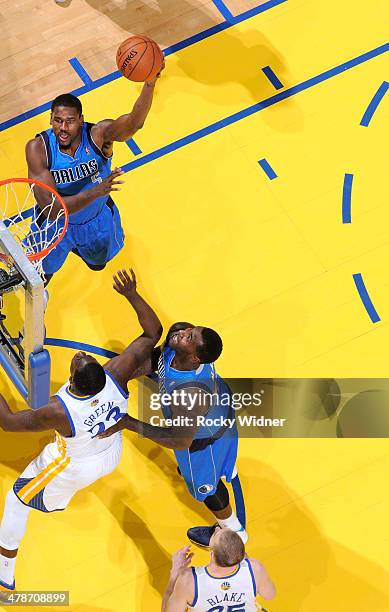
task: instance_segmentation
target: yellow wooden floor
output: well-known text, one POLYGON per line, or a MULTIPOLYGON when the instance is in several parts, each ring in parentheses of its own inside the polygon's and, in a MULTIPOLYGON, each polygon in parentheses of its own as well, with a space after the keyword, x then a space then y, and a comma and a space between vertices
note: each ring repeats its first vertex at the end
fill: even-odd
MULTIPOLYGON (((387 43, 388 6, 386 0, 359 1, 287 0, 277 6, 169 55, 150 116, 135 140, 145 156, 172 144, 172 151, 127 172, 123 190, 116 196, 127 236, 125 250, 100 274, 93 274, 72 255, 51 283, 47 319, 47 336, 119 351, 138 331, 132 315, 111 288, 109 275, 119 267, 131 264, 137 272, 140 289, 160 313, 166 329, 172 321, 185 319, 217 328, 226 345, 218 367, 222 375, 238 377, 386 377, 388 372, 386 355, 389 335, 388 228, 387 134, 389 97, 384 97, 367 128, 359 124, 377 89, 388 77, 388 53, 372 52, 387 43), (261 70, 269 65, 292 95, 244 118, 231 116, 278 93, 261 70), (361 274, 381 321, 372 323, 356 290, 352 274, 361 274), (342 224, 342 193, 345 173, 353 174, 352 224, 342 224), (227 123, 200 138, 188 135, 230 117, 227 123), (279 177, 271 181, 257 163, 265 157, 279 177), (341 70, 340 65, 360 57, 359 65, 341 70)), ((239 468, 246 495, 250 554, 263 560, 278 587, 278 597, 267 606, 271 612, 383 612, 389 610, 388 538, 387 533, 389 448, 386 440, 257 440, 241 440, 239 468)), ((47 516, 32 512, 16 569, 19 589, 69 589, 72 611, 157 611, 168 574, 171 553, 185 543, 186 528, 210 519, 204 509, 190 499, 176 473, 171 452, 126 434, 122 464, 114 474, 77 495, 66 512, 47 516)), ((24 148, 26 140, 49 125, 47 111, 0 132, 0 176, 25 175, 24 148)), ((48 436, 0 433, 1 499, 25 464, 41 448, 48 436)), ((135 98, 139 87, 118 78, 81 96, 88 121, 124 113, 135 98)), ((224 21, 212 2, 193 2, 179 15, 197 14, 197 24, 180 36, 180 19, 164 32, 162 17, 157 28, 164 47, 224 21)), ((66 61, 76 55, 94 80, 115 69, 81 51, 63 48, 63 63, 56 54, 57 70, 69 87, 78 88, 80 81, 66 61)), ((72 349, 51 347, 54 391, 66 377, 72 349)), ((99 27, 118 27, 105 2, 79 2, 82 18, 87 24, 86 10, 98 10, 99 27)), ((76 19, 77 0, 63 8, 45 0, 46 20, 52 15, 53 36, 63 15, 76 19)), ((24 83, 16 115, 50 99, 38 96, 38 79, 28 100, 24 83)), ((116 145, 114 163, 124 166, 137 159, 125 144, 116 145)), ((234 15, 261 3, 230 0, 226 2, 234 15)), ((16 396, 4 378, 0 387, 8 399, 16 396)), ((175 3, 143 3, 161 12, 175 3)), ((5 121, 13 117, 10 104, 0 117, 5 121)), ((196 563, 205 560, 204 553, 196 551, 196 563)), ((102 43, 101 58, 111 43, 102 43)), ((3 19, 8 4, 0 2, 3 19)), ((33 2, 17 2, 19 10, 33 2)), ((4 94, 8 104, 15 90, 4 94)))

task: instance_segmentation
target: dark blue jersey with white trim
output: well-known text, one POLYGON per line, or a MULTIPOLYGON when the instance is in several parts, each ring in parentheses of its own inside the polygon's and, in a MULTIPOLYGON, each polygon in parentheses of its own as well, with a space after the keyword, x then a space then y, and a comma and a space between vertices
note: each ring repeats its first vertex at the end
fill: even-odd
MULTIPOLYGON (((208 401, 209 409, 205 417, 207 422, 199 427, 194 438, 196 440, 209 438, 221 431, 223 424, 223 418, 230 418, 234 416, 231 409, 231 395, 229 387, 221 377, 217 374, 213 363, 207 364, 201 364, 197 370, 189 371, 181 371, 174 369, 171 365, 176 352, 169 346, 165 346, 160 358, 158 368, 158 378, 161 396, 161 404, 165 418, 171 418, 171 403, 164 401, 164 394, 172 395, 174 392, 189 386, 202 390, 208 401)), ((188 416, 196 419, 197 415, 188 410, 188 416)), ((230 432, 235 431, 230 428, 230 432)))
MULTIPOLYGON (((108 177, 111 171, 111 165, 112 157, 107 158, 97 146, 93 140, 91 132, 93 124, 84 123, 81 129, 81 141, 73 157, 60 149, 58 141, 52 128, 44 131, 37 135, 42 138, 45 146, 48 166, 59 194, 63 196, 72 196, 88 189, 108 177)), ((69 224, 79 224, 84 223, 98 216, 108 199, 109 195, 97 198, 81 210, 70 215, 69 224)))

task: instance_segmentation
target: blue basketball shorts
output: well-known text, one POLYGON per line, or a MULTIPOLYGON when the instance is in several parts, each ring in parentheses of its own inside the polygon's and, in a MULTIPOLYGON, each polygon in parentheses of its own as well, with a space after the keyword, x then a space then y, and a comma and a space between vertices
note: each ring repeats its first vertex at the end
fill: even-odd
POLYGON ((204 501, 206 497, 215 494, 218 483, 221 477, 225 477, 227 482, 231 482, 234 472, 237 457, 238 443, 238 437, 235 429, 231 434, 227 433, 204 448, 204 449, 189 453, 189 449, 174 452, 181 474, 185 481, 189 492, 197 501, 204 501))
MULTIPOLYGON (((46 275, 52 275, 62 267, 68 255, 73 249, 77 249, 79 254, 84 261, 91 265, 104 265, 114 257, 124 246, 124 235, 119 212, 113 201, 109 200, 109 205, 105 205, 97 216, 89 221, 82 224, 69 224, 66 234, 58 245, 48 255, 43 261, 43 270, 46 275)), ((44 229, 44 224, 39 227, 33 220, 31 224, 31 230, 44 229)), ((50 241, 50 229, 47 237, 50 241)))

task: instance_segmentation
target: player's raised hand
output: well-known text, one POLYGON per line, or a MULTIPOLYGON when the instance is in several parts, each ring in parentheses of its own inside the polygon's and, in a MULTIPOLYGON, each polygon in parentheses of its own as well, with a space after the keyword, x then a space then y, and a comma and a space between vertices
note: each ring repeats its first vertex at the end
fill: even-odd
POLYGON ((176 579, 183 569, 185 569, 190 566, 191 561, 193 557, 194 553, 190 551, 191 545, 187 545, 175 553, 172 558, 172 562, 171 577, 176 579))
POLYGON ((113 288, 120 294, 129 299, 136 294, 136 289, 137 283, 135 274, 132 268, 130 268, 129 273, 124 269, 118 271, 113 277, 113 288))
POLYGON ((121 189, 117 186, 125 182, 116 179, 124 173, 121 168, 116 168, 111 171, 110 175, 103 180, 99 183, 95 185, 91 188, 93 191, 96 198, 101 197, 107 195, 112 191, 118 191, 121 189))
POLYGON ((162 72, 165 68, 165 60, 164 58, 162 66, 160 70, 156 75, 155 77, 151 79, 146 81, 146 83, 151 85, 155 84, 158 78, 160 78, 162 72))

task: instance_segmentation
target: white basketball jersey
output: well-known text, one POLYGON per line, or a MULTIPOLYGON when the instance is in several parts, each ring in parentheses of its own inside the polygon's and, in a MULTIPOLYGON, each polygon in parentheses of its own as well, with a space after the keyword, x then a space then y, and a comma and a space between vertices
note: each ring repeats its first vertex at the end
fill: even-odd
POLYGON ((220 577, 216 577, 210 574, 206 567, 197 567, 192 569, 195 585, 195 595, 194 600, 189 609, 200 612, 255 612, 259 609, 255 599, 256 595, 256 588, 254 575, 249 559, 244 559, 240 564, 238 569, 232 575, 220 577))
POLYGON ((63 438, 66 443, 66 452, 68 457, 77 457, 81 458, 95 456, 106 451, 118 442, 121 431, 105 439, 100 439, 96 437, 114 424, 127 413, 128 396, 110 374, 106 371, 106 383, 102 391, 95 395, 86 397, 77 397, 69 391, 69 383, 64 384, 55 395, 59 400, 67 414, 72 430, 72 436, 63 438))

